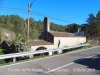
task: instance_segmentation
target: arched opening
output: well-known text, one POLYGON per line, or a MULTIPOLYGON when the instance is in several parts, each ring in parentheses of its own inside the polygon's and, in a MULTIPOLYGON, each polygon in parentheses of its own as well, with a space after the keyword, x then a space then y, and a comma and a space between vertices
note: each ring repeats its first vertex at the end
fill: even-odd
MULTIPOLYGON (((46 56, 50 54, 47 52, 43 53, 37 54, 34 54, 34 56, 46 56)), ((48 48, 43 47, 38 47, 36 50, 36 51, 40 50, 44 50, 48 48)))

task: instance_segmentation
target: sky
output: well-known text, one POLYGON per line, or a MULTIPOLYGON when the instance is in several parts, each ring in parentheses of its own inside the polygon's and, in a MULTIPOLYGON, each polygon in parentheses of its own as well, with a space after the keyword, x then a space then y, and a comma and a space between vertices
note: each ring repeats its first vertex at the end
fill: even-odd
POLYGON ((51 22, 62 25, 66 25, 70 24, 75 23, 80 25, 86 23, 86 21, 88 17, 89 14, 93 13, 95 17, 96 15, 100 9, 100 0, 0 0, 0 15, 9 15, 16 14, 25 19, 29 18, 28 17, 28 11, 27 13, 28 8, 28 4, 30 1, 30 3, 34 2, 33 3, 30 9, 30 17, 34 18, 34 20, 39 21, 37 20, 42 20, 43 22, 44 17, 48 17, 50 21, 51 22), (10 9, 13 8, 15 9, 10 9), (21 9, 23 10, 18 10, 21 9))

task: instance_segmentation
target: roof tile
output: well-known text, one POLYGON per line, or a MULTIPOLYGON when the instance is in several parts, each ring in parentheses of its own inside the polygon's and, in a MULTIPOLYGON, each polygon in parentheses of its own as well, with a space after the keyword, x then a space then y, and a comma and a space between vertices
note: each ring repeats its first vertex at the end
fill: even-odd
POLYGON ((63 32, 59 32, 51 31, 49 33, 55 37, 75 37, 74 34, 74 33, 63 32))

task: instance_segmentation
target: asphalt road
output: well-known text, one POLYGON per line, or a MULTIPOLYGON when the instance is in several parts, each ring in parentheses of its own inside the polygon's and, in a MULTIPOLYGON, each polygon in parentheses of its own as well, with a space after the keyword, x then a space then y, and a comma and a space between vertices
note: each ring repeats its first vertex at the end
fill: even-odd
POLYGON ((3 67, 0 67, 0 75, 100 75, 100 47, 93 47, 95 48, 91 48, 75 52, 72 52, 64 54, 51 57, 37 60, 34 60, 22 63, 16 64, 11 65, 3 67))

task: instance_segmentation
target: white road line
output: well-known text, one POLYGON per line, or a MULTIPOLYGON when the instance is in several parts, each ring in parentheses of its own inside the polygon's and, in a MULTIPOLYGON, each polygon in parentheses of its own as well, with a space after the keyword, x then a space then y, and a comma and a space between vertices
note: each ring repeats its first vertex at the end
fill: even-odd
POLYGON ((73 51, 67 53, 56 55, 43 58, 41 58, 33 60, 26 61, 24 62, 16 63, 4 66, 0 66, 0 68, 11 66, 21 64, 27 63, 32 61, 36 61, 49 58, 55 57, 63 55, 69 54, 82 51, 91 50, 91 49, 100 47, 100 46, 95 46, 97 47, 93 47, 81 50, 73 51))
POLYGON ((51 70, 46 72, 47 73, 49 73, 57 70, 65 67, 71 65, 75 63, 73 62, 70 63, 65 65, 57 68, 51 70))
POLYGON ((49 73, 57 70, 71 65, 73 64, 81 61, 92 57, 97 55, 100 54, 99 52, 98 54, 92 55, 78 60, 70 63, 57 68, 47 71, 46 73, 49 73))

